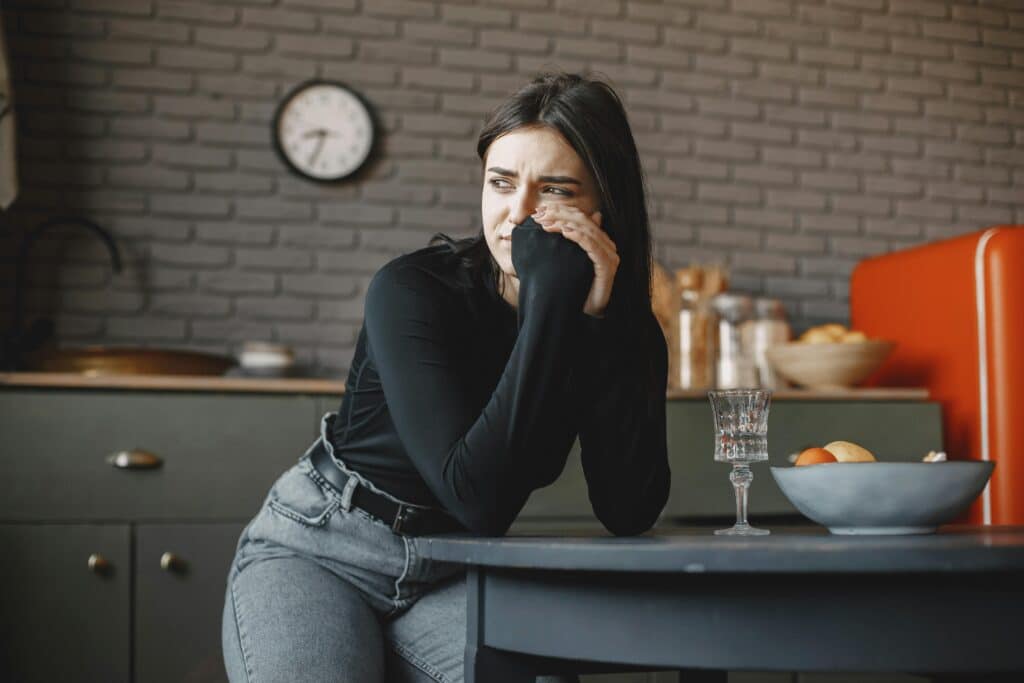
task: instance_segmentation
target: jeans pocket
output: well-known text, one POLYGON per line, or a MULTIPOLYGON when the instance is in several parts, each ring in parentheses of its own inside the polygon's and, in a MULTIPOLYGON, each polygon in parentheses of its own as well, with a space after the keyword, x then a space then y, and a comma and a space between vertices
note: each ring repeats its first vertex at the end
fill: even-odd
POLYGON ((335 497, 327 493, 311 474, 312 466, 308 458, 303 457, 275 482, 269 493, 267 504, 271 510, 302 525, 310 527, 323 527, 340 507, 340 501, 335 497))

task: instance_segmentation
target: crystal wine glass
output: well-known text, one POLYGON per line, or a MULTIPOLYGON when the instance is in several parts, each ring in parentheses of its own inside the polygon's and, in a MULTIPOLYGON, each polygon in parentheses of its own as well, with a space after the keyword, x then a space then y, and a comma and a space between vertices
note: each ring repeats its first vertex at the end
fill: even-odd
POLYGON ((767 440, 767 426, 771 394, 769 390, 753 389, 709 390, 708 395, 713 411, 715 430, 715 442, 714 461, 730 463, 733 468, 729 478, 735 488, 737 519, 734 527, 714 531, 719 535, 768 535, 770 530, 752 527, 747 523, 748 489, 753 478, 750 466, 753 462, 768 461, 767 440))

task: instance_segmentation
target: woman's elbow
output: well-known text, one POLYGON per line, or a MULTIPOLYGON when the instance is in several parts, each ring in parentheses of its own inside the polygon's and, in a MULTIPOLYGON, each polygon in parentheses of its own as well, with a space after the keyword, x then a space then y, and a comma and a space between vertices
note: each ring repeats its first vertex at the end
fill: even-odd
POLYGON ((660 513, 660 508, 653 514, 618 517, 603 517, 599 516, 599 520, 606 529, 615 536, 633 536, 643 534, 653 527, 660 513))
POLYGON ((651 529, 657 521, 667 503, 670 486, 670 477, 666 474, 663 478, 657 479, 660 483, 657 490, 648 495, 641 497, 638 503, 625 508, 621 506, 613 506, 609 508, 601 508, 593 505, 595 514, 604 527, 611 533, 617 536, 630 536, 642 534, 651 529))

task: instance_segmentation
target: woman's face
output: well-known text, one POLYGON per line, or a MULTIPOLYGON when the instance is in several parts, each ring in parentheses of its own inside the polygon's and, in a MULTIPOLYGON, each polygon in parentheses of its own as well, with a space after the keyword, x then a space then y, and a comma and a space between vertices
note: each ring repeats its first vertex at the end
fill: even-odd
POLYGON ((511 234, 514 226, 524 221, 540 204, 575 206, 589 215, 601 207, 595 181, 583 161, 560 133, 546 126, 518 128, 493 140, 485 154, 481 210, 486 241, 493 257, 506 275, 515 277, 511 256, 511 234))

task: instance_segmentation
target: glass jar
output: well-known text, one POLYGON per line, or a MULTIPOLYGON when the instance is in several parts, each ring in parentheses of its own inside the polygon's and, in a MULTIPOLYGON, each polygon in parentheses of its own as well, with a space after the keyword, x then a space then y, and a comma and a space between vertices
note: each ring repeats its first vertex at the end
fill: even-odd
POLYGON ((678 327, 676 354, 677 358, 676 375, 677 384, 680 389, 708 389, 713 387, 714 335, 714 324, 715 316, 709 305, 707 298, 702 296, 700 290, 702 283, 699 271, 681 271, 677 278, 680 294, 679 309, 677 317, 678 327))
POLYGON ((753 358, 761 387, 771 389, 785 388, 791 385, 777 374, 767 359, 766 352, 769 347, 790 341, 792 336, 792 332, 785 309, 780 300, 766 297, 759 297, 754 300, 754 317, 744 325, 742 332, 744 346, 749 350, 753 358))
POLYGON ((751 350, 745 342, 743 333, 744 325, 752 321, 754 310, 753 299, 748 295, 728 292, 716 295, 711 301, 717 319, 715 326, 716 347, 715 366, 715 387, 720 389, 743 388, 759 388, 759 380, 755 362, 751 350))

